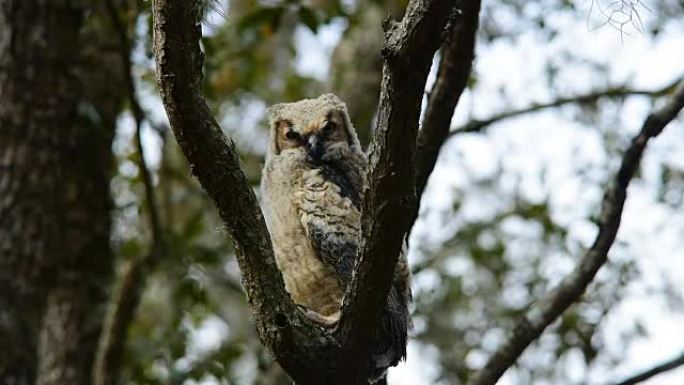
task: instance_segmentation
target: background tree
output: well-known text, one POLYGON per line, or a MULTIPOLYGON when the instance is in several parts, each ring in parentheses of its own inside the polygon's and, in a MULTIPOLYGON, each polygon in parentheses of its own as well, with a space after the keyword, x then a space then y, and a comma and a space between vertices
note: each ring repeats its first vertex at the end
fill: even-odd
POLYGON ((0 166, 0 295, 0 345, 4 346, 0 366, 0 381, 5 384, 87 384, 101 326, 112 269, 112 253, 109 246, 111 201, 108 188, 112 167, 111 145, 122 94, 107 85, 120 78, 121 69, 110 46, 109 30, 102 22, 102 10, 97 7, 86 21, 83 7, 77 3, 36 1, 1 1, 0 6, 0 151, 2 159, 0 166))

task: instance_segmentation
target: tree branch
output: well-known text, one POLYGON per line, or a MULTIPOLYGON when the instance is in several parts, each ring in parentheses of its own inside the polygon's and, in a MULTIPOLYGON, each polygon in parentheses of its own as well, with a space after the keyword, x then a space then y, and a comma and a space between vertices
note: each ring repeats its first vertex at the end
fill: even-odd
POLYGON ((654 90, 636 89, 625 86, 614 87, 590 92, 586 94, 569 97, 563 97, 548 103, 539 103, 519 109, 499 113, 485 119, 480 120, 476 119, 452 130, 448 136, 452 136, 465 133, 474 133, 479 132, 488 126, 503 120, 547 109, 570 104, 585 103, 589 103, 594 102, 602 98, 615 98, 636 95, 640 95, 654 97, 663 96, 671 93, 683 78, 680 77, 666 86, 654 90))
POLYGON ((365 384, 367 380, 371 338, 378 315, 386 299, 398 255, 416 209, 414 155, 421 99, 434 53, 441 44, 442 33, 453 12, 455 0, 411 0, 402 22, 385 22, 386 38, 383 53, 385 61, 377 130, 370 150, 369 185, 364 197, 360 257, 346 294, 338 327, 331 331, 315 325, 298 311, 286 291, 274 257, 269 235, 255 197, 240 167, 234 144, 225 138, 204 101, 201 88, 201 70, 203 59, 199 46, 201 27, 196 2, 155 0, 153 4, 154 28, 154 50, 157 63, 157 80, 172 129, 193 173, 214 202, 236 246, 237 256, 250 306, 263 344, 271 350, 280 364, 298 384, 365 384))
POLYGON ((418 132, 416 162, 417 173, 416 178, 416 189, 419 200, 427 183, 428 179, 434 168, 442 145, 448 139, 451 122, 455 108, 466 85, 470 74, 475 53, 475 42, 478 25, 481 0, 461 1, 462 8, 458 23, 452 36, 448 37, 443 47, 437 77, 428 98, 428 102, 421 130, 418 132))
POLYGON ((417 213, 417 203, 415 191, 415 146, 422 95, 435 51, 441 46, 443 31, 455 13, 455 0, 411 0, 401 23, 388 20, 384 23, 386 38, 382 51, 384 60, 380 100, 376 130, 369 151, 368 187, 365 192, 362 213, 362 238, 355 273, 346 291, 338 331, 347 344, 342 347, 340 377, 336 384, 361 383, 360 375, 367 372, 369 352, 368 345, 372 337, 379 313, 386 301, 396 263, 404 240, 417 213))
MULTIPOLYGON (((201 85, 203 56, 199 44, 201 36, 200 11, 196 2, 164 0, 155 0, 153 4, 154 28, 154 51, 157 64, 157 81, 173 132, 183 152, 190 164, 191 171, 214 202, 235 244, 236 254, 252 314, 263 342, 278 354, 293 337, 291 333, 307 335, 307 329, 316 330, 305 317, 301 317, 285 289, 281 274, 277 268, 269 235, 255 196, 240 166, 234 143, 224 136, 204 100, 201 85)), ((318 337, 327 338, 320 332, 318 337)))
POLYGON ((335 374, 335 359, 340 344, 329 331, 313 323, 297 309, 286 290, 275 260, 269 234, 255 196, 240 166, 234 143, 225 137, 204 100, 201 86, 203 56, 199 44, 201 34, 199 3, 191 1, 155 0, 153 4, 154 52, 157 64, 157 81, 174 135, 190 165, 191 171, 214 202, 235 245, 237 262, 240 268, 249 306, 261 340, 291 377, 300 385, 330 383, 335 374))
POLYGON ((123 352, 129 327, 133 320, 145 283, 147 273, 165 254, 165 247, 164 235, 160 224, 158 204, 154 192, 154 187, 151 173, 146 161, 142 141, 142 126, 146 116, 137 99, 135 83, 132 73, 131 48, 126 26, 119 16, 116 8, 112 0, 106 0, 105 5, 111 22, 118 39, 120 56, 127 95, 135 124, 135 140, 138 157, 138 168, 142 178, 144 188, 146 211, 149 217, 149 224, 152 235, 152 244, 149 251, 146 255, 132 259, 125 268, 118 291, 114 295, 110 308, 104 323, 93 369, 93 380, 95 385, 112 385, 118 383, 118 380, 123 352))
POLYGON ((684 365, 684 352, 679 355, 670 360, 669 360, 651 368, 642 372, 625 379, 614 385, 632 385, 640 383, 649 379, 657 375, 674 369, 684 365))
POLYGON ((620 168, 614 179, 606 189, 602 203, 599 221, 599 232, 594 242, 581 259, 573 271, 566 276, 560 283, 543 298, 536 302, 515 325, 504 342, 489 359, 485 366, 472 377, 467 384, 474 385, 494 385, 507 369, 513 365, 528 345, 538 338, 545 328, 555 320, 572 304, 579 299, 593 279, 598 270, 607 260, 607 254, 614 241, 619 228, 628 185, 638 168, 644 150, 649 140, 658 135, 669 122, 673 120, 684 106, 684 82, 682 82, 669 102, 662 108, 651 113, 644 122, 640 132, 634 138, 623 156, 620 168))

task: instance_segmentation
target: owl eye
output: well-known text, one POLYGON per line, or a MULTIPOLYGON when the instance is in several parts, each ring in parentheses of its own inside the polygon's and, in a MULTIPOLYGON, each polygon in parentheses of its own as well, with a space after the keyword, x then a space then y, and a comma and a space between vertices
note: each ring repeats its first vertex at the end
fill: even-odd
POLYGON ((336 126, 336 123, 329 120, 323 128, 323 130, 325 133, 329 133, 335 130, 336 126))
POLYGON ((285 135, 288 140, 293 140, 291 141, 299 140, 300 138, 300 134, 294 131, 287 131, 285 135))

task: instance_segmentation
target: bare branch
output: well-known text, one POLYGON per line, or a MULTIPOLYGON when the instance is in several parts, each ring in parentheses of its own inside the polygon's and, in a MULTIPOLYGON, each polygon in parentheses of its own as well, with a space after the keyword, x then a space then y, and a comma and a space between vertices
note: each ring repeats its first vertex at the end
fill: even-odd
POLYGON ((543 298, 536 302, 514 326, 504 342, 489 359, 485 366, 472 377, 467 384, 474 385, 494 385, 509 367, 513 365, 528 345, 538 338, 545 328, 558 318, 568 307, 579 299, 592 281, 600 267, 607 261, 607 254, 615 239, 620 224, 623 207, 626 197, 628 184, 638 169, 643 152, 649 140, 659 134, 668 123, 672 121, 684 106, 684 82, 682 82, 669 102, 662 108, 651 113, 645 121, 640 132, 634 138, 623 156, 619 171, 605 191, 599 219, 599 232, 594 242, 578 263, 574 270, 570 273, 552 290, 543 298))
POLYGON ((163 251, 165 247, 164 237, 160 222, 158 204, 154 192, 154 187, 151 173, 145 158, 141 132, 143 123, 146 119, 146 115, 141 107, 137 97, 135 82, 132 73, 132 63, 130 59, 131 51, 131 45, 129 40, 125 23, 120 18, 112 0, 105 0, 105 4, 115 31, 119 40, 119 50, 123 68, 126 85, 128 99, 135 123, 135 137, 136 149, 138 153, 138 167, 142 177, 147 212, 150 217, 150 225, 152 233, 153 243, 152 249, 156 252, 150 253, 150 259, 156 259, 163 255, 163 251))
POLYGON ((614 385, 632 385, 640 383, 649 379, 657 375, 674 369, 684 365, 684 352, 677 356, 672 359, 655 366, 649 369, 632 376, 620 382, 614 385))
POLYGON ((130 260, 125 268, 117 290, 114 295, 106 318, 103 327, 93 369, 93 384, 98 385, 107 385, 117 383, 119 375, 125 343, 127 336, 128 329, 133 319, 139 302, 144 279, 142 258, 130 260))
POLYGON ((443 143, 448 139, 451 121, 455 108, 466 85, 470 74, 475 53, 475 42, 478 25, 481 0, 462 1, 461 16, 453 34, 444 44, 436 80, 429 95, 428 103, 422 127, 418 134, 417 143, 416 166, 417 170, 416 181, 417 197, 421 197, 429 177, 433 170, 443 143))
POLYGON ((489 118, 480 120, 476 119, 471 121, 464 125, 454 129, 448 134, 451 136, 466 133, 472 133, 479 132, 488 126, 506 119, 520 116, 526 114, 540 111, 546 109, 572 104, 591 103, 603 98, 615 98, 636 95, 640 95, 654 97, 663 96, 672 92, 682 79, 681 76, 671 83, 661 88, 652 90, 638 89, 631 88, 627 86, 614 87, 591 92, 586 94, 569 97, 563 97, 548 103, 540 103, 519 109, 499 113, 494 115, 489 118))
POLYGON ((130 59, 131 49, 126 26, 119 16, 116 8, 112 0, 106 0, 105 4, 114 30, 119 41, 119 49, 124 79, 126 86, 127 96, 135 123, 135 140, 138 157, 138 167, 142 177, 144 189, 146 208, 152 235, 152 245, 148 253, 144 256, 132 259, 124 271, 119 289, 114 296, 104 323, 93 369, 93 380, 95 385, 108 385, 117 384, 119 376, 122 356, 128 330, 133 320, 143 289, 147 273, 165 254, 165 242, 160 222, 158 204, 155 196, 151 173, 146 161, 142 141, 142 126, 146 116, 137 99, 135 83, 132 73, 132 63, 130 59))
POLYGON ((191 171, 214 202, 235 244, 236 254, 249 304, 262 343, 272 351, 281 365, 300 384, 321 384, 330 375, 331 371, 317 370, 321 367, 329 369, 338 343, 327 331, 317 327, 297 309, 285 289, 282 277, 276 264, 269 234, 255 196, 240 166, 234 143, 225 137, 204 101, 201 86, 203 56, 199 44, 201 35, 200 12, 195 2, 163 0, 155 0, 153 4, 154 32, 154 51, 157 64, 157 80, 172 129, 183 153, 190 163, 191 171))
POLYGON ((314 324, 297 309, 286 290, 274 257, 271 241, 255 196, 240 166, 234 143, 225 137, 204 101, 201 86, 203 56, 199 44, 201 34, 200 13, 196 2, 164 0, 155 0, 153 4, 154 50, 157 66, 157 80, 172 129, 183 153, 190 163, 191 171, 214 202, 235 244, 236 254, 249 304, 261 341, 274 355, 280 364, 299 385, 331 383, 336 375, 338 353, 341 345, 331 331, 314 324))
POLYGON ((442 42, 441 36, 449 20, 455 13, 455 0, 411 0, 401 23, 387 20, 384 25, 386 39, 382 51, 384 59, 380 101, 376 130, 369 150, 368 188, 365 193, 362 214, 362 237, 359 257, 354 274, 346 292, 338 331, 348 344, 342 347, 340 378, 335 382, 339 384, 360 383, 359 374, 367 372, 367 366, 370 362, 368 344, 372 336, 379 312, 386 301, 395 266, 405 238, 416 215, 417 205, 415 190, 415 150, 421 99, 434 54, 442 42))

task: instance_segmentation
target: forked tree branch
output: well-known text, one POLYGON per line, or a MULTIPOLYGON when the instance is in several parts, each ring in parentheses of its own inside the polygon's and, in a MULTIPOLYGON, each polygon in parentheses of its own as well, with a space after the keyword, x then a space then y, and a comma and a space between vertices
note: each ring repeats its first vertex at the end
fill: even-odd
POLYGON ((205 102, 202 92, 202 74, 203 54, 200 49, 201 27, 201 3, 196 1, 155 0, 153 4, 154 52, 157 65, 157 81, 172 130, 181 149, 188 161, 192 172, 216 206, 228 232, 233 240, 245 290, 248 298, 248 303, 262 343, 272 351, 279 362, 299 384, 321 383, 322 375, 306 364, 315 365, 325 356, 330 360, 335 341, 326 331, 317 328, 298 311, 285 289, 283 280, 276 264, 269 234, 255 196, 240 166, 234 143, 225 137, 205 102))
POLYGON ((415 168, 414 164, 415 144, 421 98, 434 52, 440 46, 442 33, 453 11, 455 0, 411 0, 403 21, 386 23, 386 41, 383 51, 385 61, 377 130, 370 151, 369 186, 364 197, 360 257, 345 297, 340 322, 335 330, 327 330, 315 325, 296 308, 286 291, 274 257, 269 235, 256 199, 241 169, 233 142, 225 137, 209 110, 202 95, 201 82, 203 56, 199 46, 201 34, 200 14, 197 1, 155 0, 153 4, 154 28, 154 51, 157 64, 157 80, 172 129, 193 173, 214 202, 234 242, 246 292, 262 343, 272 351, 280 364, 298 384, 365 384, 368 364, 370 337, 382 303, 386 298, 398 254, 416 208, 414 184, 415 168))
POLYGON ((663 96, 673 91, 682 79, 681 77, 676 79, 662 88, 650 90, 644 89, 637 89, 626 86, 614 87, 590 92, 585 94, 568 97, 563 97, 547 103, 538 103, 523 108, 502 112, 485 119, 474 119, 465 124, 454 129, 448 134, 451 136, 466 133, 473 133, 480 132, 488 126, 506 119, 544 110, 550 108, 559 107, 570 104, 574 104, 591 103, 604 98, 616 98, 628 96, 638 95, 654 97, 663 96))
POLYGON ((649 379, 657 375, 677 368, 684 365, 684 352, 674 358, 653 367, 623 380, 615 385, 634 385, 640 383, 649 379))
POLYGON ((429 177, 435 166, 439 153, 444 142, 448 139, 452 117, 461 95, 467 84, 475 54, 475 43, 478 26, 481 1, 477 0, 461 2, 461 15, 453 33, 448 37, 441 51, 441 57, 435 82, 429 94, 427 106, 422 126, 418 134, 417 141, 416 166, 417 170, 415 183, 418 200, 422 195, 429 177))
POLYGON ((469 380, 468 385, 494 385, 507 369, 515 363, 527 346, 539 337, 546 327, 556 320, 566 309, 580 298, 595 276, 600 267, 607 261, 607 254, 615 239, 619 226, 629 183, 638 169, 645 148, 649 140, 661 133, 665 126, 673 120, 684 106, 684 81, 677 88, 675 93, 665 106, 651 113, 643 124, 641 130, 634 138, 623 156, 620 168, 614 179, 607 188, 604 195, 598 223, 599 231, 593 244, 582 257, 573 271, 566 276, 561 282, 544 297, 537 301, 515 324, 504 342, 492 355, 482 369, 469 380))

